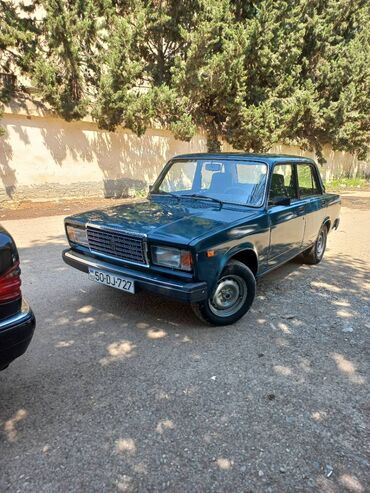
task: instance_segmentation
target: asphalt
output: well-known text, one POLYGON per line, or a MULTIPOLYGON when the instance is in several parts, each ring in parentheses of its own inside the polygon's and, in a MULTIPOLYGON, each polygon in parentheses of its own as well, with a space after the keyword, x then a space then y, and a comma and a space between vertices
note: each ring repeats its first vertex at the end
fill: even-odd
POLYGON ((250 313, 234 326, 225 328, 205 327, 197 320, 188 306, 146 293, 133 296, 94 284, 83 274, 62 263, 61 252, 65 245, 62 216, 41 217, 3 222, 20 247, 24 292, 38 317, 36 333, 28 352, 0 374, 0 492, 144 492, 149 491, 214 492, 366 492, 370 483, 368 446, 369 440, 369 378, 370 198, 365 192, 346 202, 339 231, 330 235, 327 254, 320 265, 312 267, 295 260, 258 282, 258 295, 250 313))

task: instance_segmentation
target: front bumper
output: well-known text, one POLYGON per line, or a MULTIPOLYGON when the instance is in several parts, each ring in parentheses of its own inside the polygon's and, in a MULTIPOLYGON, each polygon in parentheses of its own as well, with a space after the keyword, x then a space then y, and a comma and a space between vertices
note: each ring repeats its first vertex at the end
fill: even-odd
POLYGON ((109 272, 117 275, 126 276, 135 281, 135 286, 139 288, 167 296, 181 301, 194 303, 207 299, 207 284, 204 282, 186 282, 169 279, 152 272, 144 272, 112 264, 105 261, 84 255, 71 249, 68 249, 63 252, 63 260, 69 265, 83 272, 88 273, 89 267, 109 272))
POLYGON ((26 301, 23 301, 21 310, 14 315, 3 320, 0 320, 0 370, 5 368, 15 359, 25 353, 26 350, 32 339, 36 323, 34 314, 26 301))

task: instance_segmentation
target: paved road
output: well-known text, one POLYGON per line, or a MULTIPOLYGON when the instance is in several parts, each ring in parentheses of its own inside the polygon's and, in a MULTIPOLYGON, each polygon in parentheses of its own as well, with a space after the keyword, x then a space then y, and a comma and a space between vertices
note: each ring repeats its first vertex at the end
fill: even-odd
POLYGON ((38 321, 37 332, 27 354, 0 374, 0 491, 39 492, 104 491, 275 492, 292 491, 365 492, 369 484, 369 465, 366 453, 367 433, 366 418, 369 414, 368 362, 370 231, 369 193, 346 200, 340 230, 331 235, 327 255, 321 265, 312 268, 293 261, 259 283, 258 295, 252 311, 232 328, 211 328, 202 326, 187 306, 147 294, 133 297, 90 283, 85 276, 61 263, 61 251, 65 244, 61 216, 3 222, 19 243, 23 269, 24 290, 36 313, 38 321))

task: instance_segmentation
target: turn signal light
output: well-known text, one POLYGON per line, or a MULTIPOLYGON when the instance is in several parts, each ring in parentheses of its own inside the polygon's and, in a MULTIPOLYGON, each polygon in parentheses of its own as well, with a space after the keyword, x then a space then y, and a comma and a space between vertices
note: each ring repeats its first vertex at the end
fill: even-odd
POLYGON ((192 269, 192 257, 190 252, 182 250, 181 253, 181 268, 184 270, 191 271, 192 269))

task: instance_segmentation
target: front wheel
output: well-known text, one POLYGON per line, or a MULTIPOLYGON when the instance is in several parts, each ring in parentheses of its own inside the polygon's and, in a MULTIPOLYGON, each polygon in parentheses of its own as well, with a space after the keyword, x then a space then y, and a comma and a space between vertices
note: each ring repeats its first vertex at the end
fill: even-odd
POLYGON ((221 326, 232 324, 237 321, 248 311, 252 304, 255 296, 256 288, 256 281, 254 276, 250 269, 242 263, 232 259, 223 270, 217 282, 215 289, 208 299, 199 303, 191 305, 195 313, 202 321, 212 325, 221 326))

